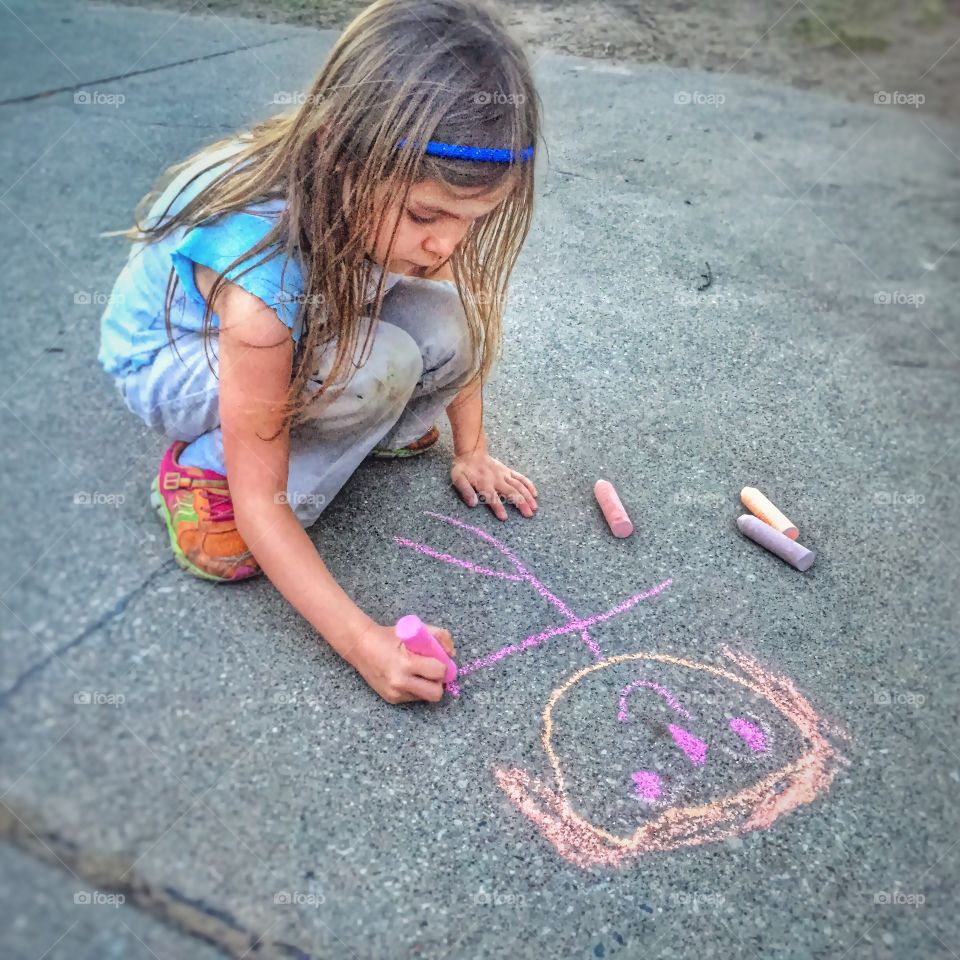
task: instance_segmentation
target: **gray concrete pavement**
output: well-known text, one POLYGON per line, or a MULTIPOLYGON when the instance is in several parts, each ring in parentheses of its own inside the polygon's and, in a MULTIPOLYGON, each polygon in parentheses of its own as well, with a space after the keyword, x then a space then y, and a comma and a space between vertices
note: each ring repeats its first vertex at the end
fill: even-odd
MULTIPOLYGON (((6 886, 19 896, 3 936, 7 955, 32 960, 74 922, 71 897, 17 891, 24 855, 60 871, 39 887, 122 892, 129 924, 160 958, 201 957, 211 943, 233 957, 946 957, 960 952, 955 903, 958 868, 957 626, 958 314, 958 130, 921 112, 847 103, 738 77, 540 56, 535 67, 546 107, 550 162, 542 167, 535 227, 515 274, 504 356, 485 398, 492 452, 538 484, 540 509, 532 521, 465 508, 448 483, 450 438, 415 462, 364 464, 313 528, 320 552, 345 589, 383 623, 412 610, 452 630, 465 661, 564 622, 528 584, 472 574, 396 544, 397 535, 500 571, 512 569, 496 548, 428 511, 475 525, 508 545, 545 587, 585 618, 670 578, 664 591, 590 631, 606 657, 642 652, 728 669, 721 647, 750 656, 806 697, 838 759, 831 787, 762 830, 592 868, 565 857, 497 785, 495 771, 519 769, 555 788, 541 741, 542 711, 553 690, 594 658, 574 631, 468 676, 459 701, 400 708, 383 705, 264 581, 224 589, 190 580, 174 566, 146 493, 165 443, 129 415, 95 361, 101 306, 125 257, 124 241, 97 236, 122 225, 161 167, 272 110, 276 93, 301 89, 333 42, 331 33, 106 6, 9 0, 3 4, 2 231, 7 304, 0 415, 8 494, 2 536, 2 747, 6 886), (758 485, 786 510, 819 560, 802 576, 738 536, 739 489, 758 485), (614 481, 637 527, 628 541, 609 537, 590 492, 599 475, 614 481), (42 915, 49 938, 21 935, 42 915), (713 284, 698 292, 708 262, 713 284)), ((811 746, 764 697, 690 666, 647 659, 592 673, 557 705, 555 737, 573 807, 594 824, 623 837, 668 807, 705 803, 755 783, 811 746), (634 676, 656 680, 687 706, 690 731, 709 742, 709 762, 697 768, 664 735, 671 707, 655 694, 636 694, 629 728, 615 720, 618 693, 634 676), (718 726, 734 708, 764 728, 768 750, 754 757, 718 726), (665 788, 659 809, 632 796, 631 771, 657 770, 665 788)), ((92 945, 120 928, 82 919, 92 945)), ((82 956, 79 941, 50 956, 82 956)))
MULTIPOLYGON (((75 877, 54 859, 51 866, 8 843, 0 847, 0 895, 4 904, 3 937, 4 956, 56 960, 60 958, 122 958, 126 960, 155 960, 159 957, 193 957, 197 960, 215 960, 223 955, 219 949, 199 941, 195 935, 178 931, 172 923, 127 905, 122 893, 101 890, 75 877)), ((43 856, 43 848, 38 845, 33 852, 43 856)))

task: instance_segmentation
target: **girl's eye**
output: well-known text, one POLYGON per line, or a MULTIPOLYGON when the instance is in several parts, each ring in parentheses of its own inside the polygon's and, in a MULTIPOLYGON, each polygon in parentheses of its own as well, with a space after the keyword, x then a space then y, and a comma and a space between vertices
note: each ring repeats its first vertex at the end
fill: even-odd
POLYGON ((412 221, 418 224, 423 225, 429 224, 434 222, 434 218, 427 218, 416 215, 407 207, 406 212, 412 221))

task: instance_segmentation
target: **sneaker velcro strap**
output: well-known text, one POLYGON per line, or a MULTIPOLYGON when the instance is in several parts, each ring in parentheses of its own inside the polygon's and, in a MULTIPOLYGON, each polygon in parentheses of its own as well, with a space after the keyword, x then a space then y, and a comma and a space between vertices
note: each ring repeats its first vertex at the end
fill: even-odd
POLYGON ((201 487, 210 487, 218 489, 227 489, 227 482, 223 480, 208 479, 191 477, 181 474, 175 471, 168 471, 163 474, 162 482, 162 486, 164 490, 170 491, 182 488, 187 488, 196 486, 201 487))
POLYGON ((178 489, 181 485, 181 479, 188 479, 186 478, 181 478, 180 474, 174 471, 164 472, 162 479, 162 489, 169 491, 178 489))

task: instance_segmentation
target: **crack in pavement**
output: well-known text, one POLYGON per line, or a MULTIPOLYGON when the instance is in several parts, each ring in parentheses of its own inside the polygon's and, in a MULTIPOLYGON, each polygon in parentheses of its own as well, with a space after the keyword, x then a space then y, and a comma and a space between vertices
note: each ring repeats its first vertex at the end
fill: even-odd
POLYGON ((79 845, 43 823, 43 818, 21 809, 15 811, 7 802, 0 802, 0 837, 29 855, 99 889, 123 893, 126 905, 132 905, 155 920, 221 950, 228 956, 237 959, 255 957, 261 960, 313 960, 313 955, 295 944, 269 939, 245 926, 229 911, 200 898, 192 897, 170 885, 155 885, 133 872, 134 860, 125 854, 104 854, 82 849, 79 845))
POLYGON ((251 49, 258 48, 295 39, 295 36, 276 38, 258 43, 243 45, 229 50, 216 52, 156 66, 139 69, 116 75, 100 78, 6 99, 0 101, 0 107, 15 104, 29 102, 67 92, 74 92, 93 85, 105 84, 132 77, 162 71, 180 66, 212 59, 251 49))
POLYGON ((75 636, 50 652, 45 656, 22 671, 15 681, 6 690, 0 691, 0 710, 4 707, 30 679, 44 670, 50 663, 81 643, 94 632, 109 622, 122 616, 130 602, 144 592, 158 578, 172 569, 178 569, 176 561, 171 557, 150 574, 139 584, 118 600, 113 607, 104 613, 75 636))

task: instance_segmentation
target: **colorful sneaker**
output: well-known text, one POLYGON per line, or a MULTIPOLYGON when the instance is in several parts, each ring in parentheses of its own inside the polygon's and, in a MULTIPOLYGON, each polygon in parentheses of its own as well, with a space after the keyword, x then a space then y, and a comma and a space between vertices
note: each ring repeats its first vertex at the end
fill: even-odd
POLYGON ((440 434, 438 428, 434 425, 426 434, 417 440, 403 447, 397 449, 375 446, 369 455, 379 458, 404 458, 421 454, 431 447, 438 441, 440 434))
POLYGON ((210 470, 179 464, 178 458, 188 442, 176 440, 165 453, 151 487, 151 503, 166 525, 175 559, 181 567, 198 577, 219 582, 234 582, 255 576, 263 572, 238 533, 226 476, 210 470))

